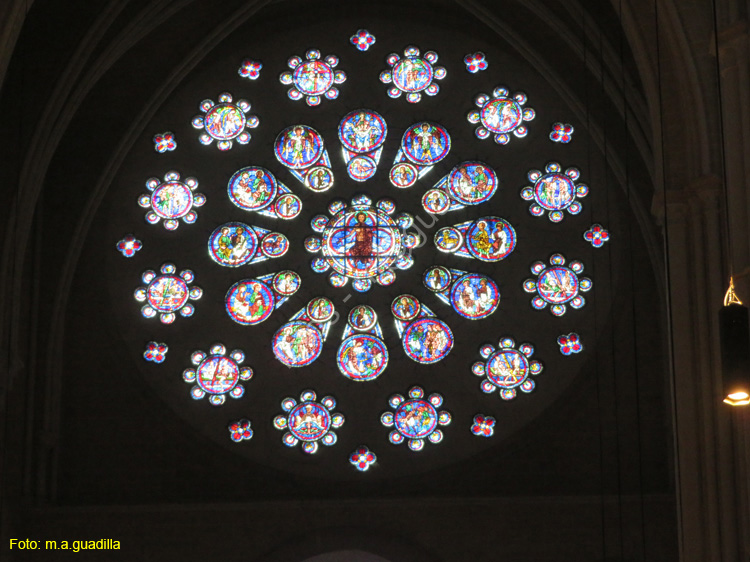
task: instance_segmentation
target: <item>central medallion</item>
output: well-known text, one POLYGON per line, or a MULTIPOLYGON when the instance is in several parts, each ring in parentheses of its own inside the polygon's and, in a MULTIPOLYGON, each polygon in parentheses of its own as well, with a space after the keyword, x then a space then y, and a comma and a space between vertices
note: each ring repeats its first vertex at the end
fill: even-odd
POLYGON ((305 240, 306 249, 311 252, 319 252, 323 255, 312 260, 312 269, 320 273, 333 269, 328 279, 333 286, 342 287, 352 278, 354 290, 362 292, 369 290, 373 281, 381 285, 390 285, 395 279, 393 268, 407 269, 414 264, 410 251, 419 244, 419 236, 405 231, 413 224, 413 217, 405 212, 393 217, 395 203, 389 199, 382 199, 374 205, 367 195, 359 195, 352 199, 351 206, 340 200, 332 202, 328 207, 331 217, 319 214, 311 220, 311 227, 323 237, 311 236, 305 240))

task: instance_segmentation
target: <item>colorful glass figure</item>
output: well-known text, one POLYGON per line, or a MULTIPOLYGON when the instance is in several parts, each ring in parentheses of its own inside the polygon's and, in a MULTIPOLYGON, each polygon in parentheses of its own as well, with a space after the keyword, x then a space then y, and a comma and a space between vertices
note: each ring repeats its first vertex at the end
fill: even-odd
POLYGON ((511 97, 508 90, 503 87, 496 87, 491 97, 485 94, 478 95, 475 99, 475 103, 480 109, 469 112, 466 119, 473 124, 479 124, 474 132, 478 139, 487 139, 492 133, 496 143, 504 145, 509 142, 511 133, 519 138, 525 137, 529 131, 524 123, 533 120, 536 112, 531 108, 523 108, 528 98, 525 94, 518 92, 511 97))
POLYGON ((240 222, 230 222, 217 227, 209 238, 208 249, 211 259, 220 265, 227 267, 236 267, 282 256, 286 253, 289 247, 289 240, 282 234, 254 226, 249 226, 240 222))
POLYGON ((228 195, 231 202, 239 208, 274 218, 287 220, 295 218, 301 212, 302 204, 300 198, 293 194, 289 188, 278 180, 267 169, 256 166, 249 166, 241 169, 234 173, 228 183, 228 195))
POLYGON ((417 451, 423 449, 425 438, 435 445, 443 440, 443 432, 437 427, 449 425, 452 418, 450 413, 445 410, 437 410, 443 403, 443 397, 439 394, 435 393, 424 399, 424 389, 416 385, 408 391, 408 400, 398 393, 389 398, 389 405, 395 412, 384 412, 381 416, 381 423, 386 427, 394 427, 389 436, 390 443, 397 445, 403 443, 406 439, 409 449, 417 451))
POLYGON ((432 169, 433 165, 445 158, 450 150, 451 146, 451 140, 447 130, 443 126, 428 122, 421 122, 413 125, 407 129, 402 138, 401 146, 395 157, 393 166, 390 172, 390 181, 396 188, 410 188, 419 179, 432 169))
POLYGON ((473 374, 484 379, 480 386, 481 390, 488 394, 499 391, 499 396, 504 400, 515 399, 518 389, 527 394, 535 388, 535 381, 530 378, 542 372, 543 366, 540 361, 530 359, 534 352, 533 346, 526 343, 520 345, 516 348, 514 340, 510 338, 500 338, 498 348, 490 344, 483 345, 480 349, 480 354, 484 360, 474 363, 472 370, 473 374))
POLYGON ((468 205, 478 205, 491 199, 495 193, 498 185, 498 178, 494 169, 485 163, 476 161, 466 161, 455 166, 452 171, 437 182, 434 187, 426 192, 422 199, 423 208, 430 214, 442 214, 461 209, 468 205))
POLYGON ((404 270, 410 268, 414 262, 409 252, 419 244, 419 238, 417 234, 405 232, 413 223, 413 216, 402 212, 395 218, 391 216, 395 209, 395 203, 389 199, 382 199, 373 206, 370 198, 365 195, 357 195, 348 207, 343 200, 336 200, 329 205, 330 219, 324 215, 316 215, 311 222, 311 226, 321 237, 312 236, 307 238, 305 244, 308 251, 322 253, 321 257, 315 258, 311 265, 315 272, 321 273, 333 269, 328 281, 335 287, 342 287, 352 278, 355 291, 367 292, 374 282, 381 285, 390 285, 395 279, 393 267, 404 270))
POLYGON ((240 367, 245 358, 245 354, 240 350, 233 350, 227 357, 227 351, 225 345, 217 344, 211 347, 208 354, 202 351, 195 351, 191 356, 191 362, 195 368, 188 368, 183 373, 183 380, 187 383, 191 384, 195 383, 190 392, 192 398, 198 400, 208 395, 208 401, 215 406, 219 406, 225 403, 227 394, 236 399, 242 397, 245 391, 243 385, 239 382, 250 380, 254 374, 250 367, 240 367))
POLYGON ((327 396, 316 402, 316 393, 310 389, 301 393, 299 404, 294 398, 286 397, 281 404, 285 414, 274 417, 274 428, 281 430, 288 430, 282 437, 283 443, 292 448, 302 441, 302 449, 305 453, 312 454, 317 452, 319 442, 329 447, 337 442, 337 436, 333 430, 342 426, 345 420, 343 415, 339 413, 332 413, 337 403, 333 397, 327 396))
POLYGON ((485 54, 481 52, 477 52, 475 53, 466 55, 464 59, 465 64, 468 72, 474 74, 480 71, 487 70, 488 64, 485 59, 486 59, 485 54))
POLYGON ((495 418, 491 416, 486 416, 478 413, 474 418, 472 423, 471 430, 474 435, 489 438, 494 434, 494 428, 496 424, 495 418))
POLYGON ((566 335, 562 335, 558 337, 557 342, 560 347, 560 350, 563 355, 568 356, 574 353, 578 353, 583 350, 583 346, 580 340, 580 336, 574 332, 566 335))
POLYGON ((121 252, 126 258, 133 257, 142 247, 142 243, 134 237, 132 235, 128 235, 118 242, 116 246, 117 250, 121 252))
POLYGON ((239 76, 252 80, 258 79, 261 70, 263 66, 260 61, 256 61, 249 59, 244 59, 238 71, 239 76))
POLYGON ((274 149, 276 157, 280 163, 289 169, 291 173, 309 189, 316 192, 322 192, 332 188, 334 181, 334 177, 330 161, 322 136, 312 128, 304 125, 294 125, 283 130, 276 138, 274 149))
POLYGON ((160 220, 164 220, 164 227, 168 230, 175 230, 179 225, 179 219, 188 224, 194 223, 198 215, 193 208, 203 206, 206 200, 205 195, 194 192, 198 187, 198 180, 191 177, 186 178, 184 182, 180 181, 180 174, 175 171, 170 171, 165 174, 163 183, 156 178, 151 178, 146 182, 146 186, 150 193, 141 195, 137 201, 142 208, 152 209, 146 215, 146 221, 150 224, 157 224, 160 220))
POLYGON ((136 300, 145 303, 141 309, 143 316, 147 318, 152 318, 158 314, 162 323, 169 324, 175 321, 177 311, 184 317, 190 317, 194 312, 194 306, 187 301, 196 300, 202 296, 203 290, 197 286, 189 287, 194 279, 194 273, 189 270, 183 270, 177 276, 175 265, 166 262, 161 268, 161 275, 157 275, 154 271, 148 270, 143 273, 142 280, 147 286, 137 288, 134 294, 136 300))
POLYGON ((360 29, 350 38, 350 42, 360 51, 365 51, 369 49, 369 47, 375 43, 376 38, 365 29, 360 29))
POLYGON ((471 273, 441 266, 432 266, 425 271, 423 277, 424 285, 438 296, 442 301, 451 306, 462 317, 473 320, 485 318, 495 312, 500 302, 500 294, 496 283, 490 278, 484 275, 476 273, 471 273))
POLYGON ((311 299, 306 307, 298 312, 273 335, 272 346, 274 354, 278 360, 288 367, 302 367, 310 364, 318 358, 322 350, 322 346, 328 334, 335 312, 333 302, 324 296, 311 299))
POLYGON ((421 92, 434 97, 439 91, 439 87, 435 80, 441 80, 447 75, 444 67, 434 66, 438 59, 438 55, 433 51, 428 51, 420 58, 420 51, 417 47, 411 46, 405 49, 403 59, 396 53, 390 54, 385 61, 392 69, 381 72, 380 81, 385 84, 394 84, 388 90, 388 96, 392 98, 399 98, 402 93, 406 93, 406 100, 411 103, 418 103, 421 99, 421 92))
POLYGON ((582 308, 585 304, 585 298, 579 293, 590 291, 593 282, 587 278, 579 278, 579 274, 583 271, 584 267, 580 261, 573 261, 566 267, 566 259, 560 254, 553 254, 550 259, 550 264, 549 268, 540 260, 531 265, 531 272, 538 277, 524 281, 523 288, 528 293, 537 293, 537 296, 533 297, 531 303, 535 309, 544 309, 549 303, 552 314, 556 316, 562 316, 566 311, 566 303, 576 309, 582 308))
POLYGON ((587 241, 591 243, 593 247, 598 248, 602 247, 604 243, 609 241, 610 237, 609 232, 605 228, 598 224, 594 224, 583 234, 583 238, 587 241))
POLYGON ((351 310, 347 319, 347 323, 337 355, 337 362, 340 372, 349 379, 356 381, 368 381, 377 378, 387 367, 389 356, 387 348, 382 338, 382 331, 377 320, 377 316, 373 308, 367 305, 358 305, 351 310))
POLYGON ((359 471, 364 472, 368 470, 377 460, 376 455, 369 450, 366 446, 360 446, 357 450, 352 453, 349 458, 350 463, 359 471))
POLYGON ((231 440, 238 443, 244 440, 250 440, 253 436, 254 432, 251 428, 251 421, 244 418, 233 422, 228 425, 231 440))
POLYGON ((380 114, 370 110, 363 109, 351 112, 344 117, 339 126, 338 132, 349 176, 356 181, 365 181, 374 176, 382 152, 382 148, 387 132, 386 122, 380 114))
POLYGON ((225 308, 229 316, 236 322, 243 325, 255 325, 264 321, 293 294, 298 290, 301 283, 299 275, 292 271, 287 270, 277 273, 272 273, 253 279, 246 279, 238 282, 231 286, 225 298, 225 308))
POLYGON ((452 332, 446 323, 438 319, 430 309, 423 305, 412 295, 404 294, 395 298, 391 306, 391 310, 394 316, 398 333, 407 356, 416 362, 424 364, 429 364, 437 362, 445 358, 453 347, 454 340, 452 332))
POLYGON ((338 97, 340 91, 333 85, 342 83, 347 79, 344 71, 334 69, 339 63, 338 57, 330 55, 321 60, 320 50, 309 50, 306 54, 307 60, 303 61, 300 57, 294 56, 289 59, 288 66, 293 72, 285 72, 280 75, 280 82, 285 85, 293 85, 288 91, 289 99, 298 100, 304 97, 308 106, 318 106, 323 96, 328 99, 334 99, 338 97))
POLYGON ((552 129, 550 133, 550 139, 554 142, 564 143, 566 144, 571 141, 574 130, 573 126, 569 124, 557 123, 552 124, 552 129))
POLYGON ((492 216, 486 216, 477 219, 442 228, 437 231, 434 238, 435 245, 438 250, 464 257, 470 257, 487 262, 498 262, 508 257, 516 247, 516 232, 509 222, 501 218, 492 216))
POLYGON ((161 363, 165 360, 168 350, 168 346, 165 344, 152 341, 147 343, 146 349, 143 354, 145 361, 151 361, 157 363, 161 363))
POLYGON ((156 152, 160 153, 164 153, 168 151, 172 151, 176 149, 177 145, 175 138, 174 133, 170 132, 163 132, 165 133, 158 134, 153 137, 156 152))
POLYGON ((580 175, 579 169, 570 167, 561 174, 561 166, 555 162, 550 162, 546 167, 546 173, 536 170, 529 171, 528 178, 534 186, 526 186, 521 191, 522 199, 533 202, 529 209, 530 213, 534 216, 540 216, 547 212, 549 220, 553 222, 559 222, 563 219, 565 210, 572 215, 580 213, 582 206, 578 200, 586 196, 590 190, 587 185, 576 182, 580 175))
POLYGON ((235 140, 242 145, 246 144, 251 140, 251 135, 246 129, 256 128, 259 123, 258 117, 253 115, 247 115, 251 107, 249 102, 242 100, 232 103, 232 95, 228 93, 221 93, 218 98, 218 105, 209 99, 204 100, 199 107, 203 114, 193 118, 192 126, 196 129, 205 131, 199 135, 199 141, 205 145, 210 145, 216 139, 218 150, 225 151, 231 149, 235 140))

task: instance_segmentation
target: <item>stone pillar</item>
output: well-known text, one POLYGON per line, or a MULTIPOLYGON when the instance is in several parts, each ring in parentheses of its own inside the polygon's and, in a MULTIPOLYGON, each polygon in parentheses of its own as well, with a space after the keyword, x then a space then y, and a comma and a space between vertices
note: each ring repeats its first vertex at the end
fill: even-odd
POLYGON ((688 562, 732 562, 747 559, 741 553, 741 504, 737 500, 738 482, 742 477, 732 412, 722 402, 722 386, 718 332, 718 312, 723 300, 722 239, 722 193, 720 179, 704 176, 683 190, 669 192, 664 210, 668 249, 668 272, 674 388, 674 418, 676 446, 677 487, 681 533, 681 560, 688 562))
MULTIPOLYGON (((737 294, 746 306, 750 305, 750 61, 750 27, 745 19, 737 19, 736 2, 730 0, 719 3, 720 15, 732 22, 718 34, 721 103, 723 118, 723 148, 725 156, 727 222, 730 242, 728 261, 732 270, 737 294)), ((750 561, 750 406, 744 406, 730 413, 733 451, 736 472, 734 476, 734 494, 738 532, 737 543, 739 551, 738 560, 750 561)), ((728 280, 724 280, 725 290, 728 280)))

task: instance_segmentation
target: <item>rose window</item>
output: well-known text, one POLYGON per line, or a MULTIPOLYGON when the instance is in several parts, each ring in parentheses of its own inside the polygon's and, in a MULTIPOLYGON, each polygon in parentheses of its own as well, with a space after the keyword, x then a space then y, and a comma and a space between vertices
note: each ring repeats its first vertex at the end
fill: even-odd
MULTIPOLYGON (((531 417, 536 409, 522 410, 543 392, 560 392, 582 368, 575 362, 596 347, 592 318, 593 281, 581 273, 609 270, 588 265, 616 246, 616 226, 580 200, 590 194, 577 167, 565 167, 545 157, 544 148, 574 163, 586 162, 580 123, 576 143, 553 144, 543 126, 527 128, 534 116, 562 123, 573 115, 548 115, 542 81, 522 84, 538 111, 526 106, 527 95, 500 87, 482 95, 482 80, 500 66, 489 45, 422 52, 414 46, 393 55, 394 43, 373 27, 379 38, 355 27, 342 35, 339 48, 306 51, 306 58, 278 51, 284 43, 235 57, 224 79, 232 93, 198 103, 202 112, 190 124, 191 113, 210 85, 202 83, 185 93, 184 129, 157 115, 147 135, 151 165, 136 183, 149 191, 122 187, 140 223, 114 221, 112 245, 128 259, 118 275, 131 280, 139 361, 181 383, 179 396, 224 406, 230 416, 215 419, 222 440, 239 453, 290 471, 312 470, 322 477, 338 462, 351 473, 386 474, 428 443, 442 445, 413 459, 415 472, 451 462, 450 443, 463 443, 459 457, 499 443, 520 425, 508 416, 531 417), (180 140, 167 151, 152 150, 154 134, 180 140), (311 453, 344 441, 329 454, 302 458, 282 445, 311 453), (383 72, 363 59, 374 56, 390 67, 383 72), (330 395, 319 400, 311 389, 325 386, 330 395), (379 78, 390 90, 370 87, 379 78), (200 146, 215 143, 226 154, 200 146), (402 93, 411 104, 391 100, 402 93), (491 137, 505 149, 481 140, 491 137), (440 391, 426 395, 422 387, 440 391)), ((198 422, 185 410, 186 423, 210 425, 211 407, 198 422)))

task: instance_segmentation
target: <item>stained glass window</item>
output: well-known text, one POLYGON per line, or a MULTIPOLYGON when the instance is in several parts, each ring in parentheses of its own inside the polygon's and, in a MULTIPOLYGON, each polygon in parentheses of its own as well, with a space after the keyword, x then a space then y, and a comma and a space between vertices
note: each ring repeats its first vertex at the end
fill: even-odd
POLYGON ((580 293, 589 291, 592 286, 591 280, 584 277, 579 279, 579 274, 583 271, 584 267, 580 261, 572 261, 566 266, 566 259, 560 254, 554 254, 550 259, 550 266, 546 266, 543 262, 539 261, 532 265, 531 270, 538 278, 525 280, 523 287, 526 292, 538 294, 530 302, 535 309, 544 309, 549 303, 552 314, 556 316, 562 316, 566 312, 568 304, 575 309, 582 308, 585 304, 585 299, 580 293))
POLYGON ((299 215, 302 209, 301 200, 287 187, 279 181, 266 169, 256 166, 250 166, 241 169, 234 173, 228 182, 228 193, 230 201, 239 208, 249 211, 254 211, 269 217, 290 220, 299 215))
POLYGON ((175 230, 179 225, 177 218, 188 224, 194 223, 198 216, 192 207, 199 207, 205 204, 206 199, 204 195, 195 192, 199 185, 197 179, 190 177, 180 182, 180 173, 171 170, 164 177, 164 182, 152 177, 145 183, 150 193, 141 196, 138 201, 140 206, 151 209, 146 215, 146 220, 151 224, 156 224, 163 220, 164 227, 168 230, 175 230))
POLYGON ((512 338, 501 338, 497 347, 490 345, 485 345, 480 348, 480 354, 486 361, 475 363, 472 368, 473 374, 483 378, 481 386, 482 391, 489 394, 498 391, 500 397, 504 400, 510 400, 516 397, 518 389, 527 394, 535 388, 535 382, 531 377, 537 375, 543 371, 543 364, 539 361, 530 359, 534 353, 534 347, 526 342, 517 346, 512 338))
POLYGON ((274 150, 277 160, 291 171, 291 173, 309 189, 318 192, 326 191, 333 186, 334 178, 330 160, 321 135, 309 126, 303 125, 294 125, 282 131, 277 137, 274 150))
POLYGON ((517 236, 514 228, 504 219, 489 216, 443 228, 437 231, 434 239, 435 247, 440 251, 454 254, 463 257, 470 257, 487 262, 496 262, 507 258, 515 248, 517 236))
POLYGON ((536 112, 530 108, 523 108, 528 98, 522 93, 517 93, 511 97, 507 89, 498 86, 493 92, 492 96, 481 94, 475 98, 475 104, 481 109, 469 113, 467 118, 470 123, 478 125, 475 130, 476 138, 485 139, 494 134, 494 139, 496 143, 503 145, 509 142, 511 133, 517 137, 525 137, 529 131, 524 123, 533 120, 536 112))
POLYGON ((438 55, 433 51, 429 51, 420 56, 420 51, 417 47, 411 46, 405 49, 403 57, 395 53, 388 56, 387 61, 392 70, 383 71, 380 75, 380 80, 385 84, 394 84, 388 91, 388 95, 393 98, 399 98, 404 92, 409 103, 418 103, 421 99, 421 91, 433 97, 439 92, 439 87, 435 80, 441 80, 447 75, 444 67, 434 66, 438 59, 438 55))
MULTIPOLYGON (((581 201, 590 192, 578 169, 550 161, 539 170, 539 145, 565 154, 574 127, 556 120, 550 132, 528 128, 536 113, 525 94, 499 85, 489 95, 472 89, 491 72, 489 50, 479 45, 440 55, 411 46, 396 55, 373 26, 380 40, 364 29, 343 36, 333 55, 310 49, 303 55, 258 49, 250 58, 235 57, 226 92, 198 103, 200 115, 185 114, 183 125, 197 129, 199 143, 183 142, 184 130, 160 122, 148 134, 148 154, 156 160, 144 193, 130 192, 130 204, 152 224, 162 223, 166 231, 146 225, 121 231, 111 243, 128 258, 128 264, 157 255, 177 261, 190 254, 192 270, 166 263, 157 271, 136 268, 142 282, 133 294, 144 318, 159 317, 164 326, 143 320, 160 331, 139 340, 139 362, 166 372, 178 358, 176 349, 188 344, 189 364, 181 366, 181 395, 221 406, 228 396, 248 405, 244 391, 260 384, 263 396, 283 383, 281 405, 253 402, 252 417, 240 412, 220 422, 221 433, 251 451, 274 427, 283 433, 277 450, 298 446, 308 454, 346 439, 344 454, 336 461, 362 472, 392 466, 394 458, 449 440, 490 443, 470 437, 505 433, 506 401, 531 392, 546 372, 560 373, 559 360, 571 364, 594 343, 583 324, 569 324, 588 314, 588 309, 560 319, 570 308, 581 310, 594 283, 583 275, 584 265, 611 236, 581 201), (332 396, 316 397, 322 381, 354 422, 339 432, 345 420, 332 396), (253 370, 245 364, 245 353, 216 342, 238 341, 253 355, 253 370), (445 389, 428 395, 420 385, 432 376, 445 389), (381 444, 359 436, 358 430, 374 427, 382 436, 381 444), (184 333, 169 325, 179 316, 193 317, 184 333), (367 75, 388 85, 387 94, 362 79, 367 75), (263 85, 266 71, 289 88, 263 85), (369 404, 349 407, 359 391, 369 404), (448 428, 454 415, 443 407, 444 396, 459 422, 448 428), (576 260, 565 259, 572 239, 576 260), (491 137, 506 149, 480 141, 491 137), (222 153, 199 146, 215 144, 222 153), (529 150, 533 138, 545 141, 529 150), (548 307, 552 315, 535 312, 548 307)), ((538 82, 523 89, 542 101, 538 82)), ((190 104, 202 99, 203 83, 190 104)))
POLYGON ((481 162, 470 161, 460 163, 447 175, 437 182, 433 188, 425 193, 422 200, 423 208, 430 213, 443 214, 447 212, 461 209, 468 205, 477 205, 489 201, 495 193, 498 185, 498 178, 496 172, 488 165, 481 162))
POLYGON ((334 99, 338 97, 340 91, 333 85, 343 83, 346 79, 346 72, 334 69, 339 63, 338 57, 331 55, 321 58, 321 53, 317 50, 311 50, 306 53, 306 60, 303 61, 300 57, 294 56, 289 59, 288 66, 291 72, 285 72, 280 75, 280 83, 293 86, 288 90, 288 97, 296 101, 304 97, 308 106, 315 106, 319 104, 322 96, 328 99, 334 99))
POLYGON ((366 181, 374 176, 382 153, 382 146, 385 140, 387 132, 387 126, 383 117, 374 111, 362 109, 351 112, 344 117, 339 125, 338 131, 349 176, 356 181, 366 181))
POLYGON ((384 371, 388 364, 389 355, 387 347, 382 338, 382 331, 378 322, 375 310, 367 305, 359 305, 350 311, 347 320, 347 325, 343 334, 343 339, 337 354, 337 361, 339 369, 344 376, 354 381, 367 381, 375 379, 384 371))
POLYGON ((397 393, 389 399, 389 405, 395 411, 382 413, 381 422, 385 427, 393 427, 388 439, 395 445, 407 442, 409 449, 416 452, 424 448, 425 439, 434 444, 441 442, 443 438, 443 433, 438 426, 447 426, 452 420, 451 414, 445 410, 436 410, 443 405, 443 397, 439 394, 435 393, 426 398, 424 391, 421 387, 416 386, 409 390, 408 399, 397 393))
POLYGON ((218 98, 218 104, 208 98, 199 105, 202 115, 194 116, 192 123, 194 129, 203 130, 199 137, 200 142, 205 145, 209 145, 216 141, 218 149, 224 151, 231 149, 235 140, 240 144, 247 144, 250 140, 251 136, 248 130, 257 127, 260 119, 253 115, 248 115, 251 105, 245 100, 239 100, 233 103, 233 96, 229 93, 221 93, 218 98))
POLYGON ((274 426, 280 430, 289 430, 282 436, 283 443, 292 448, 302 441, 302 449, 305 453, 312 454, 318 452, 318 443, 328 446, 334 445, 337 440, 337 435, 333 430, 341 427, 344 423, 345 419, 342 414, 332 412, 336 405, 335 399, 329 395, 317 402, 315 391, 309 390, 301 393, 299 402, 293 398, 285 398, 282 402, 282 408, 286 414, 278 415, 274 420, 274 426))
POLYGON ((397 188, 407 188, 413 186, 416 181, 432 169, 433 165, 444 159, 450 151, 451 141, 447 129, 440 125, 429 122, 421 122, 413 125, 407 129, 402 138, 400 149, 397 153, 390 174, 391 183, 397 188))

